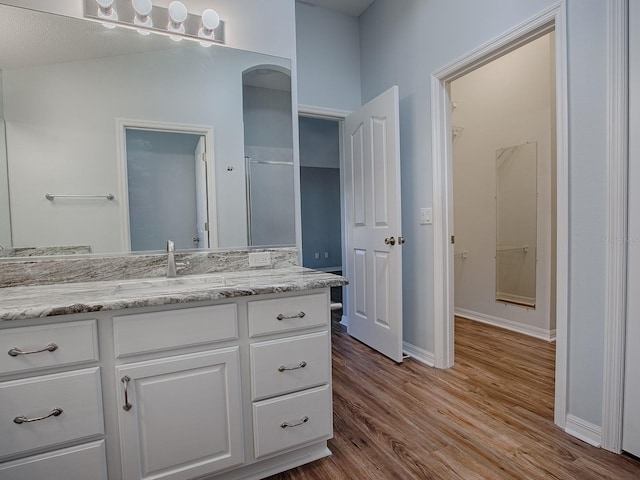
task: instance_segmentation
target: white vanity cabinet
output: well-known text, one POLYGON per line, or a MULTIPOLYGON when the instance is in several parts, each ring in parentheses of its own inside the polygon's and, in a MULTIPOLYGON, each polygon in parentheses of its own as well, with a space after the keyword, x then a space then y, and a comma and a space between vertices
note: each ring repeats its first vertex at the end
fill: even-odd
POLYGON ((107 479, 102 396, 98 349, 96 320, 87 320, 56 325, 32 326, 0 330, 0 476, 3 480, 64 478, 70 480, 107 479))
POLYGON ((125 480, 260 479, 329 455, 327 441, 332 435, 332 412, 329 287, 293 292, 238 296, 233 298, 141 307, 25 320, 17 329, 0 323, 0 430, 0 480, 125 480), (19 417, 34 421, 13 422, 19 417))

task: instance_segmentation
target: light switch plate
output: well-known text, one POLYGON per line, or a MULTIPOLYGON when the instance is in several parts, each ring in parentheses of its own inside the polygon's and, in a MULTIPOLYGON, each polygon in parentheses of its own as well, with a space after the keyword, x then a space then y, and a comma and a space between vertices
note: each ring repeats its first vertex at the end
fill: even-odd
POLYGON ((432 224, 432 208, 421 208, 420 211, 420 224, 423 225, 428 225, 432 224))
POLYGON ((271 259, 270 252, 250 252, 249 255, 249 267, 253 267, 270 266, 271 264, 271 259))

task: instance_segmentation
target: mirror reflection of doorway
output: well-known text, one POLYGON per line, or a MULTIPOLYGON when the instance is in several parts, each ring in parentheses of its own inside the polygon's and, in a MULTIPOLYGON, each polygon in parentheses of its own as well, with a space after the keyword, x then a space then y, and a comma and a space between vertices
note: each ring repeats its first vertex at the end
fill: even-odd
POLYGON ((130 239, 132 251, 163 250, 168 239, 174 240, 177 249, 207 248, 211 246, 209 235, 208 181, 207 164, 203 155, 205 150, 205 135, 172 131, 126 128, 125 135, 128 186, 130 239))

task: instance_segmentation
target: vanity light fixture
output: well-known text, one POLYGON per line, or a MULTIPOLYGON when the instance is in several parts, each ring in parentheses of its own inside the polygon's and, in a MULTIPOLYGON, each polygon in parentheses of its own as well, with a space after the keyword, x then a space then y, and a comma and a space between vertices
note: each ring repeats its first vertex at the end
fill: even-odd
MULTIPOLYGON (((186 7, 182 2, 175 0, 168 5, 169 22, 167 26, 167 30, 174 33, 185 34, 185 27, 183 22, 188 18, 188 12, 186 7)), ((170 36, 170 38, 175 41, 181 41, 182 37, 174 35, 170 36)))
MULTIPOLYGON (((116 11, 113 7, 113 0, 95 0, 98 5, 98 16, 99 18, 111 21, 118 21, 118 16, 116 11)), ((107 28, 111 29, 115 28, 115 25, 106 22, 102 24, 107 28)))
POLYGON ((219 15, 215 10, 208 8, 203 11, 201 15, 189 12, 184 1, 175 0, 168 2, 168 7, 155 4, 154 0, 81 0, 84 4, 84 17, 102 23, 109 28, 121 26, 127 29, 133 29, 144 35, 154 32, 161 33, 168 36, 175 41, 186 39, 199 42, 203 47, 208 47, 212 44, 224 44, 225 31, 224 24, 219 15))
MULTIPOLYGON (((198 36, 203 39, 210 40, 215 40, 215 29, 219 26, 220 22, 220 18, 218 14, 215 10, 211 9, 206 9, 201 15, 202 25, 198 32, 198 36)), ((200 41, 200 45, 204 47, 210 47, 212 43, 200 41)))
MULTIPOLYGON (((149 28, 153 28, 153 22, 150 14, 152 10, 153 6, 151 0, 132 0, 132 5, 134 9, 135 13, 134 24, 137 25, 149 28)), ((148 35, 150 31, 142 29, 138 29, 138 33, 144 35, 148 35)))

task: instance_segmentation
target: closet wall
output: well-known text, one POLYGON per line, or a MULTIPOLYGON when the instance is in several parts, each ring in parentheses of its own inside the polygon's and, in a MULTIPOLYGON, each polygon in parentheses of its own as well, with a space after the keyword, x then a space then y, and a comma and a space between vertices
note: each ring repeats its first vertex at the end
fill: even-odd
MULTIPOLYGON (((454 217, 456 241, 454 262, 455 272, 455 314, 501 326, 546 339, 555 336, 554 306, 551 297, 552 263, 552 173, 555 168, 555 146, 551 135, 555 128, 553 102, 553 34, 548 34, 453 82, 451 86, 453 139, 454 201, 454 217), (537 175, 524 180, 537 185, 537 236, 527 252, 511 252, 503 254, 499 260, 525 265, 524 258, 528 256, 536 270, 536 300, 534 309, 496 301, 496 150, 536 141, 537 147, 537 175)), ((513 228, 519 228, 515 218, 513 228)))

